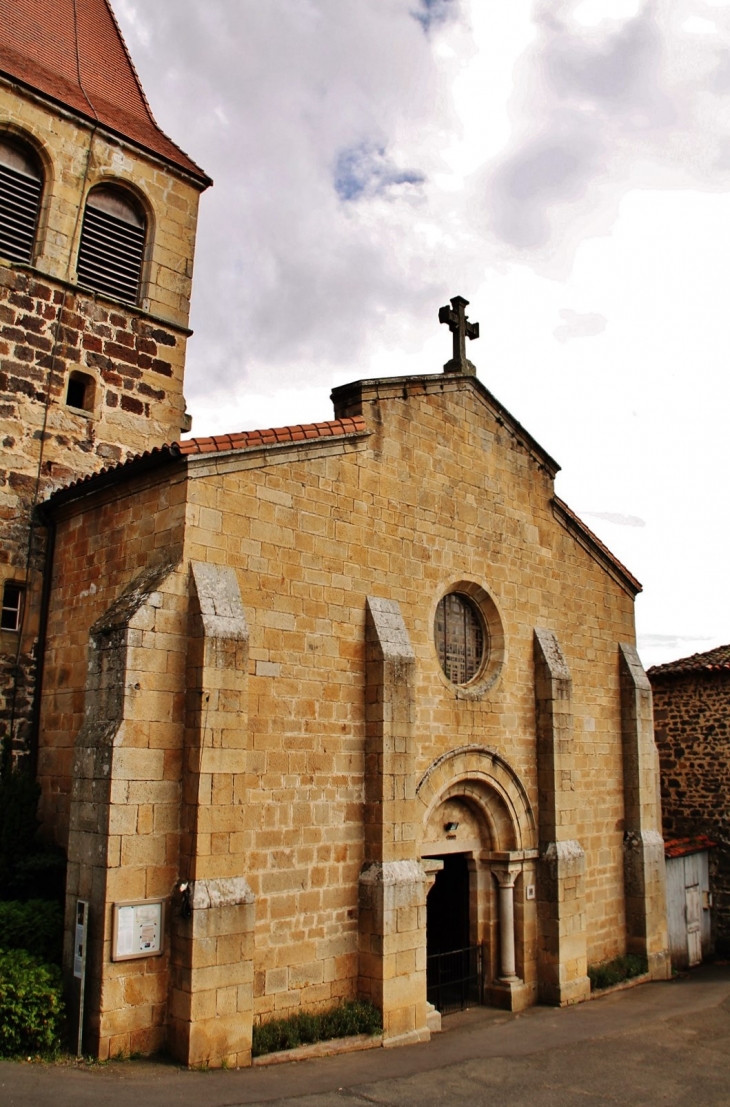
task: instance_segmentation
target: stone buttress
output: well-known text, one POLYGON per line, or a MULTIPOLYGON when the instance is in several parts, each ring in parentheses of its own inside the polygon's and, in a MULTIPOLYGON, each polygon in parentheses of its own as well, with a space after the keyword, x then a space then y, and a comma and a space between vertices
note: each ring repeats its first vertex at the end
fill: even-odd
POLYGON ((186 728, 183 773, 181 866, 181 907, 174 921, 171 980, 170 1045, 176 1057, 191 1066, 228 1064, 234 1067, 250 1064, 253 1010, 253 959, 255 898, 243 875, 245 863, 243 825, 248 728, 247 693, 249 635, 235 572, 231 568, 195 562, 190 565, 191 598, 188 625, 186 728))
POLYGON ((416 808, 413 721, 413 689, 415 657, 399 607, 396 601, 367 597, 366 638, 365 860, 360 878, 359 943, 359 991, 383 1011, 384 1046, 428 1040, 426 993, 426 876, 416 855, 416 808))
POLYGON ((577 797, 572 778, 573 743, 572 684, 570 673, 554 632, 537 627, 534 632, 540 865, 537 885, 539 930, 538 949, 538 996, 544 1002, 565 1006, 588 998, 591 990, 588 977, 585 899, 585 853, 577 837, 577 797))

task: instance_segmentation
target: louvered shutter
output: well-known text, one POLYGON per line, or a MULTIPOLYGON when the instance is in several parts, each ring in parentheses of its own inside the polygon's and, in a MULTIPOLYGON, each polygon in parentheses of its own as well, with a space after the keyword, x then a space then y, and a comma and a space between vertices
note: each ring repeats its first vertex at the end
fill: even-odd
POLYGON ((113 204, 116 211, 124 210, 125 203, 117 198, 110 203, 110 192, 106 189, 98 199, 92 192, 85 208, 77 266, 79 284, 130 303, 136 303, 138 299, 140 276, 145 244, 145 225, 130 207, 128 215, 121 216, 106 209, 113 204))
POLYGON ((438 603, 435 622, 435 640, 440 663, 445 674, 452 683, 462 685, 471 681, 477 674, 484 658, 486 631, 476 606, 468 597, 458 593, 449 593, 438 603))
POLYGON ((31 164, 23 155, 0 141, 0 255, 14 262, 30 262, 32 258, 42 190, 42 180, 39 175, 32 174, 31 164), (26 162, 29 172, 21 171, 17 166, 26 162), (13 161, 14 165, 6 164, 13 161))

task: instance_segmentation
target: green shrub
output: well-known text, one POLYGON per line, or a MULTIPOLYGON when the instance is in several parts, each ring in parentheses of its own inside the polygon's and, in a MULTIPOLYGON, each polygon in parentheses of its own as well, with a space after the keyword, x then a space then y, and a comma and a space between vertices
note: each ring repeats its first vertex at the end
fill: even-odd
POLYGON ((47 1054, 58 1049, 63 1015, 60 972, 57 967, 43 964, 25 950, 0 951, 0 1056, 12 1056, 33 1053, 47 1054))
POLYGON ((598 965, 588 967, 588 974, 591 984, 591 990, 595 991, 607 988, 626 980, 646 973, 648 966, 646 957, 633 954, 627 954, 598 965))
POLYGON ((63 929, 63 912, 59 903, 43 900, 31 900, 24 903, 16 901, 0 901, 0 945, 6 950, 25 949, 41 960, 60 964, 62 951, 63 929))
POLYGON ((275 1019, 253 1027, 253 1057, 316 1042, 365 1033, 373 1035, 382 1032, 382 1019, 379 1011, 369 1003, 358 1001, 350 1001, 321 1014, 299 1012, 285 1019, 275 1019))

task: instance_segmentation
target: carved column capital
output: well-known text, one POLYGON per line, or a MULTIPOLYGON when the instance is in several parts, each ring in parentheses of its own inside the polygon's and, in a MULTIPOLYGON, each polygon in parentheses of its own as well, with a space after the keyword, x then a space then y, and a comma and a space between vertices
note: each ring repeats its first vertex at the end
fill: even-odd
POLYGON ((492 863, 491 870, 501 888, 514 888, 515 882, 522 869, 522 864, 514 864, 506 866, 501 866, 495 867, 492 863))

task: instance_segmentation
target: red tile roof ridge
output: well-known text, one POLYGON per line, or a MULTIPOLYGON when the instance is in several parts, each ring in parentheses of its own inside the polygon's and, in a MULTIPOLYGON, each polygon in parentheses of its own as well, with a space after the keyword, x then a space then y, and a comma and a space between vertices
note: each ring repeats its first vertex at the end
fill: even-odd
POLYGON ((695 654, 651 667, 647 671, 650 677, 656 677, 676 675, 695 672, 715 672, 730 671, 730 643, 701 653, 695 654))
POLYGON ((65 493, 103 477, 107 477, 128 467, 142 462, 146 459, 158 457, 161 461, 164 454, 172 460, 180 456, 175 447, 176 443, 171 445, 155 446, 138 454, 132 455, 124 460, 84 475, 56 489, 49 495, 49 500, 61 493, 65 493))
POLYGON ((350 416, 316 424, 300 424, 276 428, 238 432, 197 439, 190 439, 157 446, 119 462, 83 476, 56 489, 49 497, 49 502, 62 495, 64 499, 71 493, 101 478, 116 479, 115 473, 122 477, 123 470, 139 469, 140 464, 148 458, 165 465, 166 460, 173 462, 183 457, 216 453, 229 453, 247 449, 258 449, 321 438, 340 437, 364 434, 368 429, 362 416, 350 416))
POLYGON ((104 0, 110 16, 118 35, 132 73, 136 82, 150 121, 157 130, 161 130, 155 118, 132 57, 128 48, 119 23, 112 7, 110 0, 104 0))
POLYGON ((273 446, 320 438, 339 437, 367 432, 366 422, 362 416, 349 416, 339 419, 311 424, 298 424, 281 427, 258 429, 203 438, 191 438, 175 444, 182 455, 189 456, 198 453, 224 452, 273 446))
POLYGON ((553 498, 555 503, 601 552, 607 560, 611 562, 615 567, 635 588, 637 593, 642 591, 642 585, 626 566, 622 563, 579 516, 556 494, 553 498))
POLYGON ((159 132, 175 149, 179 151, 191 166, 210 183, 210 178, 184 150, 165 133, 157 121, 146 94, 137 70, 118 21, 111 4, 110 0, 104 0, 108 9, 133 75, 138 87, 150 121, 155 130, 159 132))

